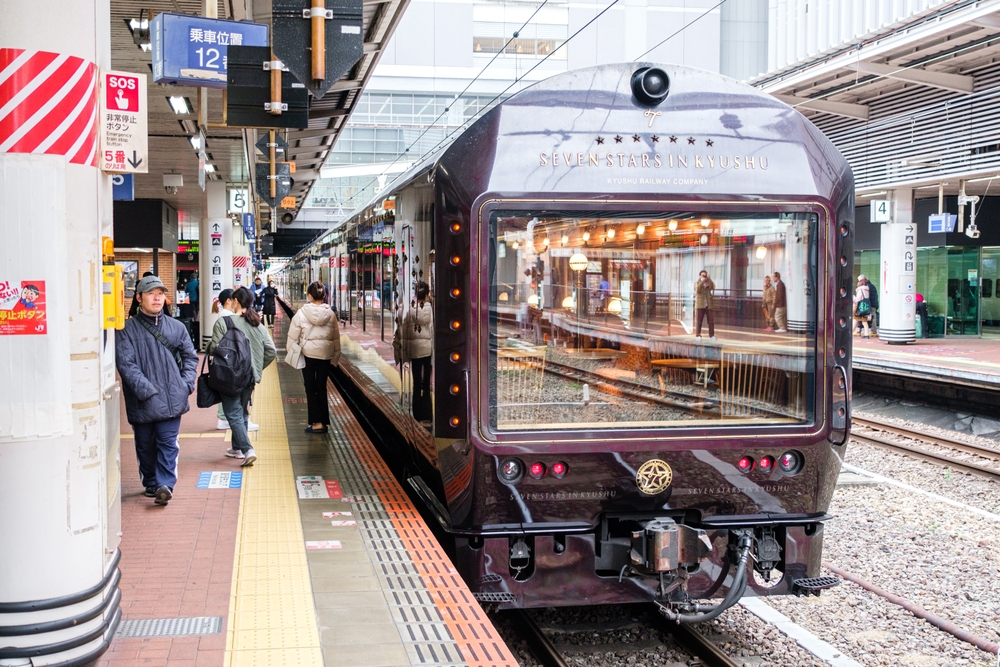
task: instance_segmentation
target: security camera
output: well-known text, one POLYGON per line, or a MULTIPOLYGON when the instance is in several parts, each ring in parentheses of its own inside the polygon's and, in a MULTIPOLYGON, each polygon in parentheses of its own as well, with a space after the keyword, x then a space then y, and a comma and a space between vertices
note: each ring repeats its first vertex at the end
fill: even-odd
POLYGON ((163 185, 167 194, 176 195, 178 191, 178 188, 183 186, 183 174, 176 174, 170 173, 168 174, 163 174, 163 185))
POLYGON ((980 238, 980 232, 976 226, 971 225, 966 228, 965 233, 969 238, 976 239, 980 238))

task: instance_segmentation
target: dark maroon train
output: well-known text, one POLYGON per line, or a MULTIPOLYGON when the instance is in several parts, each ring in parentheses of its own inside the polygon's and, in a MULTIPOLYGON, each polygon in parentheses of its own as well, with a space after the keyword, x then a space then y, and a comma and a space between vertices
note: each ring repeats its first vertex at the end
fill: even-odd
POLYGON ((379 444, 454 541, 454 562, 480 602, 504 608, 658 601, 667 617, 685 622, 709 619, 743 595, 815 594, 837 581, 820 575, 823 529, 849 432, 854 185, 850 167, 834 147, 804 116, 775 99, 725 77, 681 67, 626 63, 567 72, 530 87, 489 111, 435 157, 415 166, 346 223, 295 260, 282 286, 293 300, 316 278, 331 285, 353 342, 334 378, 379 444), (394 344, 398 365, 381 359, 372 338, 394 344))

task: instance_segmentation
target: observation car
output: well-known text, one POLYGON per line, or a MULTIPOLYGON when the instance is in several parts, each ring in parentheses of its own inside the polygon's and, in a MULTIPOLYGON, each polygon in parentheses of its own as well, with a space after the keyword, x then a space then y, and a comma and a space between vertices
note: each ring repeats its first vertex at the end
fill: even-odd
POLYGON ((343 321, 345 358, 332 376, 384 452, 453 541, 454 562, 478 600, 497 609, 656 601, 669 619, 706 621, 745 595, 811 594, 837 583, 820 572, 824 525, 849 434, 854 190, 852 170, 835 148, 802 114, 770 96, 725 77, 679 66, 632 63, 569 71, 525 89, 486 113, 443 150, 411 168, 350 219, 293 260, 281 282, 286 297, 297 303, 312 279, 329 284, 343 321), (416 288, 427 282, 433 322, 419 324, 416 288), (430 331, 431 359, 419 355, 415 340, 430 331), (411 370, 430 363, 429 388, 411 370), (398 364, 375 352, 395 343, 398 364), (765 275, 775 289, 765 306, 765 275))

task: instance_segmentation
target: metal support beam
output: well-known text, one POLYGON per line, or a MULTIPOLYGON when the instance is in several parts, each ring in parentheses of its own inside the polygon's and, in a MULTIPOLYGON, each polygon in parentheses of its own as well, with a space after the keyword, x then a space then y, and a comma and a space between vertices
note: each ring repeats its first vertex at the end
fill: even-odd
MULTIPOLYGON (((328 118, 339 117, 348 115, 349 111, 347 109, 339 108, 326 109, 320 108, 310 108, 309 113, 309 119, 328 118)), ((334 133, 333 129, 328 132, 334 133)))
POLYGON ((864 105, 851 103, 837 102, 821 99, 813 99, 788 95, 775 94, 774 97, 794 107, 860 120, 867 120, 869 116, 869 108, 864 105))
POLYGON ((1000 28, 1000 16, 994 14, 983 16, 969 22, 979 27, 994 28, 1000 28))
POLYGON ((862 72, 883 76, 892 79, 962 93, 969 94, 973 93, 974 79, 970 76, 929 71, 921 68, 901 68, 896 66, 866 62, 855 63, 855 68, 862 72))

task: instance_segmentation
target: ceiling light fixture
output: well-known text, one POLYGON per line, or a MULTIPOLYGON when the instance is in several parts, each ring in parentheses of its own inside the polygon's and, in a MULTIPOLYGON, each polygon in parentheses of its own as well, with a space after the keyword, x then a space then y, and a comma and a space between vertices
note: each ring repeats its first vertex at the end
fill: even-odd
POLYGON ((189 114, 193 113, 190 102, 186 97, 180 96, 171 96, 167 98, 170 106, 175 114, 189 114))

